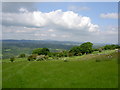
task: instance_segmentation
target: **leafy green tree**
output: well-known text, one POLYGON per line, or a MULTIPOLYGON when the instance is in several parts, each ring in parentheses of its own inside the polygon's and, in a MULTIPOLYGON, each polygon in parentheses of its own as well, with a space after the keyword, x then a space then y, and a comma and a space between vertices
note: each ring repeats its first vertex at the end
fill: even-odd
POLYGON ((33 50, 32 53, 32 54, 36 54, 41 55, 42 53, 42 48, 37 48, 33 50))
POLYGON ((77 56, 79 52, 80 54, 81 52, 81 48, 79 46, 75 46, 71 48, 69 52, 70 53, 71 53, 75 56, 77 56))
POLYGON ((92 45, 94 45, 90 42, 85 42, 87 43, 84 43, 80 45, 80 49, 82 54, 87 53, 85 54, 93 52, 92 45))
POLYGON ((50 52, 48 48, 38 48, 33 50, 32 54, 44 55, 48 55, 50 52))
POLYGON ((49 51, 50 52, 48 48, 42 48, 42 54, 44 55, 48 55, 49 51))
POLYGON ((120 46, 118 45, 113 44, 111 45, 105 45, 104 48, 106 50, 110 50, 120 48, 120 46))

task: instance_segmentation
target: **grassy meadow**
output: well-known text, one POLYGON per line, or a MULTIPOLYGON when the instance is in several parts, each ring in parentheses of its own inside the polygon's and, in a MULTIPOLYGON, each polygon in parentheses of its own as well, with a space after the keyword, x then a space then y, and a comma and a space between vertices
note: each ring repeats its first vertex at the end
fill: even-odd
POLYGON ((58 60, 37 61, 27 61, 27 59, 25 58, 19 58, 12 63, 13 62, 9 62, 9 59, 3 60, 2 69, 2 87, 5 88, 117 88, 118 86, 118 73, 117 52, 116 54, 114 50, 107 50, 109 51, 104 51, 100 53, 96 52, 93 52, 93 54, 91 54, 80 56, 75 56, 71 57, 61 58, 58 60), (105 55, 108 54, 112 56, 113 57, 109 57, 105 55), (63 61, 66 60, 67 60, 67 62, 63 61))

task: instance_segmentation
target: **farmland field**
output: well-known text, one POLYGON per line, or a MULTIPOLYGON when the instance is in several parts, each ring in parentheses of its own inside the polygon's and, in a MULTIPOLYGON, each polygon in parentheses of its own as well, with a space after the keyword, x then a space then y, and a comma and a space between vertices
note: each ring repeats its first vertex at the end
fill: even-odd
MULTIPOLYGON (((68 60, 66 63, 62 57, 61 60, 56 60, 38 61, 27 61, 26 58, 20 59, 19 58, 17 63, 17 61, 12 63, 7 60, 8 59, 4 60, 2 67, 3 71, 2 80, 2 84, 3 88, 117 88, 118 86, 118 68, 117 57, 117 53, 110 51, 109 54, 113 56, 110 58, 109 59, 106 55, 88 54, 90 55, 77 56, 65 58, 66 59, 68 60)), ((101 53, 104 54, 104 52, 101 53)))

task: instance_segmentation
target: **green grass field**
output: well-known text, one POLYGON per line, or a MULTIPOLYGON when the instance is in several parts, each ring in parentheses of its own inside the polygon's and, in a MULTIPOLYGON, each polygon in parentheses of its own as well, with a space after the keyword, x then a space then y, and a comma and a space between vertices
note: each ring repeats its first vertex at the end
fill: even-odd
POLYGON ((3 88, 117 88, 118 86, 118 71, 117 54, 112 51, 106 51, 110 53, 112 56, 113 57, 109 58, 105 55, 99 55, 95 54, 91 55, 86 55, 73 57, 67 58, 68 62, 64 62, 64 60, 57 60, 39 61, 32 61, 30 62, 25 59, 27 58, 21 59, 19 59, 17 63, 17 61, 12 63, 7 60, 5 60, 2 66, 3 71, 2 80, 2 84, 3 88), (96 62, 96 60, 99 60, 99 62, 96 62))

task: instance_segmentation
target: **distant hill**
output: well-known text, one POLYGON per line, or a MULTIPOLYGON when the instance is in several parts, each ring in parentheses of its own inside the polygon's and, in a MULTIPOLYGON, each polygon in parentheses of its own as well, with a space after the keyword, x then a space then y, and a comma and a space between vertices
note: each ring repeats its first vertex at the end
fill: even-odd
MULTIPOLYGON (((78 46, 83 43, 85 42, 80 42, 66 41, 62 41, 46 40, 2 40, 2 50, 3 58, 9 58, 9 57, 18 55, 22 53, 29 54, 31 54, 32 50, 36 48, 48 48, 51 50, 49 51, 57 52, 63 50, 68 50, 72 47, 74 46, 78 46)), ((95 43, 93 46, 93 48, 97 48, 106 45, 104 44, 95 43)))

